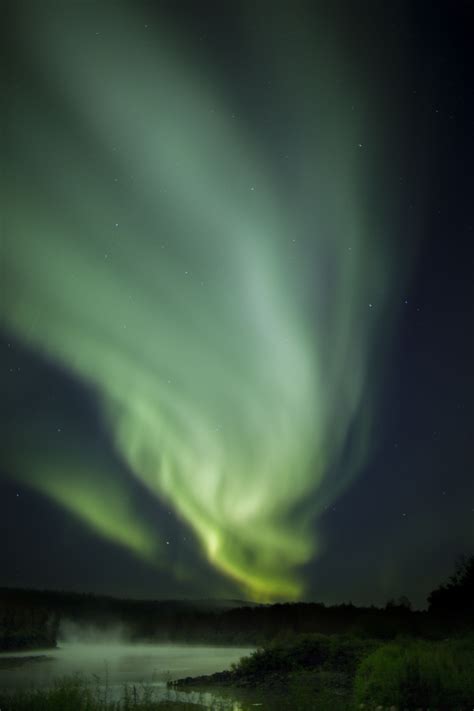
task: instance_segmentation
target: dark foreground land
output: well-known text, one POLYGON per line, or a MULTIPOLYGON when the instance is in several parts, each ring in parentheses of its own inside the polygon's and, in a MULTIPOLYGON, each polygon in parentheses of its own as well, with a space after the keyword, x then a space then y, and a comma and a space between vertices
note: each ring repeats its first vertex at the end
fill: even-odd
MULTIPOLYGON (((474 697, 474 636, 459 636, 448 640, 434 641, 407 639, 386 642, 344 636, 306 635, 288 638, 284 641, 271 643, 242 659, 231 670, 205 677, 189 678, 170 683, 170 689, 202 692, 211 691, 219 700, 206 707, 218 711, 249 711, 255 707, 271 711, 299 711, 375 709, 455 709, 460 711, 472 709, 474 697)), ((78 677, 63 680, 48 689, 17 692, 12 695, 0 693, 0 708, 4 711, 196 711, 205 707, 198 702, 191 704, 167 700, 156 701, 153 687, 131 685, 124 688, 121 702, 109 700, 103 680, 96 680, 93 685, 78 677)))
POLYGON ((242 604, 126 601, 71 594, 28 591, 0 590, 0 649, 7 650, 54 646, 61 622, 71 621, 80 626, 92 625, 103 630, 118 624, 125 630, 129 641, 177 642, 239 645, 243 643, 256 645, 258 650, 227 671, 205 677, 182 679, 169 685, 170 700, 155 700, 153 687, 125 686, 121 702, 111 700, 105 680, 66 679, 45 690, 33 690, 9 695, 0 691, 0 711, 144 711, 197 710, 203 706, 172 701, 175 690, 206 692, 225 699, 206 707, 221 711, 247 711, 258 708, 274 711, 300 711, 374 709, 431 709, 461 711, 474 708, 474 557, 462 561, 449 581, 430 594, 428 611, 414 613, 406 600, 388 603, 385 608, 360 608, 350 605, 327 607, 316 603, 257 606, 242 604))
POLYGON ((320 635, 293 638, 281 643, 274 643, 241 660, 232 670, 205 677, 180 680, 174 684, 179 688, 232 689, 234 696, 276 711, 331 709, 384 708, 411 709, 471 709, 474 698, 474 635, 436 642, 411 639, 401 639, 387 643, 352 637, 332 637, 320 635))

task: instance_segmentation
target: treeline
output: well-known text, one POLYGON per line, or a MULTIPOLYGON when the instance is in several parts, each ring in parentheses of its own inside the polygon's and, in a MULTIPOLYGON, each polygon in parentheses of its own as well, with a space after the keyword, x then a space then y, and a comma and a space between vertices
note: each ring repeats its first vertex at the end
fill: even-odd
POLYGON ((59 612, 33 593, 29 600, 22 599, 21 595, 17 597, 13 591, 6 591, 6 594, 0 593, 0 651, 15 651, 25 649, 49 648, 56 646, 60 620, 59 612))
POLYGON ((127 640, 135 641, 254 645, 299 634, 344 634, 377 639, 392 639, 399 635, 435 638, 474 626, 474 557, 460 561, 453 576, 443 585, 428 595, 429 609, 425 611, 413 611, 405 597, 388 603, 384 608, 368 607, 357 607, 351 604, 327 606, 321 603, 289 603, 269 605, 255 605, 231 602, 227 610, 223 601, 207 602, 124 600, 110 597, 64 592, 0 589, 0 649, 15 649, 55 646, 61 621, 73 621, 79 628, 92 626, 103 631, 121 629, 127 640))

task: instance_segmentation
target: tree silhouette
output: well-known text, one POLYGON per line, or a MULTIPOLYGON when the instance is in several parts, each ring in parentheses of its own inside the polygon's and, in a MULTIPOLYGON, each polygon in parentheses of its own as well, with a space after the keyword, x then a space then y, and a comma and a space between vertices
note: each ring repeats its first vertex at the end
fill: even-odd
POLYGON ((468 557, 463 556, 457 562, 455 571, 446 584, 442 585, 430 593, 428 597, 429 609, 430 611, 442 613, 448 613, 454 616, 467 615, 474 618, 474 554, 468 557))

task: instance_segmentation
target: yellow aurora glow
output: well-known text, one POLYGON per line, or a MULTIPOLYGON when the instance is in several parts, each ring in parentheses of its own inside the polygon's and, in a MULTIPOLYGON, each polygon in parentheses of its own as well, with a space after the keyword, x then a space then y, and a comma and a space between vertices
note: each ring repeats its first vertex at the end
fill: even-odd
MULTIPOLYGON (((299 184, 298 198, 285 198, 279 181, 245 120, 235 116, 228 92, 199 57, 194 59, 171 33, 154 27, 154 42, 143 41, 144 26, 117 3, 113 26, 96 34, 90 27, 107 26, 97 7, 93 24, 78 12, 30 13, 24 29, 36 52, 38 65, 61 96, 62 105, 101 149, 84 148, 84 141, 48 114, 48 107, 38 107, 35 120, 26 119, 14 128, 19 160, 29 164, 20 179, 23 195, 10 194, 6 281, 4 288, 4 324, 22 341, 60 363, 95 389, 112 439, 119 454, 153 496, 166 501, 193 530, 207 559, 255 600, 296 599, 304 593, 297 569, 319 551, 313 520, 358 470, 366 447, 362 438, 349 459, 343 480, 328 480, 356 421, 371 418, 366 376, 377 317, 367 306, 374 300, 381 315, 391 275, 380 267, 384 250, 366 229, 366 217, 358 204, 358 185, 365 179, 360 167, 357 127, 334 90, 333 72, 337 71, 337 47, 326 45, 333 68, 289 87, 282 54, 290 52, 292 71, 303 73, 308 51, 301 25, 295 29, 293 46, 274 50, 274 71, 296 122, 293 130, 303 138, 288 161, 299 184), (314 127, 309 106, 320 118, 314 127), (349 158, 346 143, 355 146, 349 158)), ((65 485, 52 453, 47 460, 27 454, 18 474, 78 515, 98 533, 159 564, 159 547, 136 513, 124 506, 127 494, 107 471, 87 475, 72 462, 65 485)), ((29 97, 22 97, 13 110, 28 117, 29 97)))

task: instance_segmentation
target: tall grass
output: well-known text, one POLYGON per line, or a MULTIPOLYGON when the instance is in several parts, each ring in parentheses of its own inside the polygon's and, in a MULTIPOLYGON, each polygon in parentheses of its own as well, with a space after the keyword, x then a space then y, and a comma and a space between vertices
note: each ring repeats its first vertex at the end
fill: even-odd
POLYGON ((403 708, 422 708, 431 707, 457 709, 468 707, 472 709, 474 702, 474 637, 437 642, 430 642, 419 640, 399 641, 381 646, 366 657, 360 664, 355 677, 354 692, 356 704, 378 704, 384 706, 394 705, 403 708))
MULTIPOLYGON (((0 693, 0 711, 200 711, 204 709, 211 711, 209 707, 198 704, 192 704, 184 702, 156 699, 153 688, 145 685, 132 685, 124 687, 123 695, 120 701, 115 701, 108 698, 107 688, 102 685, 89 685, 82 676, 78 675, 57 680, 51 687, 31 690, 18 690, 11 693, 0 693)), ((222 708, 216 705, 215 709, 222 708)))

